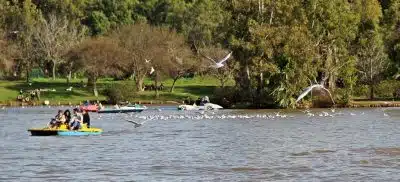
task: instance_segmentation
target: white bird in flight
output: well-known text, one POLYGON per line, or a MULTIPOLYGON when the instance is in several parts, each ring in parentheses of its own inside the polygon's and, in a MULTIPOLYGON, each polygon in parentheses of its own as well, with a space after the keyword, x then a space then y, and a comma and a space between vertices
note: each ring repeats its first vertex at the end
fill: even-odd
POLYGON ((154 67, 151 67, 150 74, 150 75, 155 71, 154 67))
POLYGON ((209 66, 217 69, 223 67, 224 65, 223 63, 229 59, 231 57, 232 53, 231 51, 229 54, 228 54, 222 59, 218 62, 211 58, 202 54, 201 55, 203 56, 214 63, 214 65, 209 66))
POLYGON ((145 59, 145 62, 148 63, 152 60, 145 59))
POLYGON ((306 96, 309 93, 314 89, 322 89, 329 93, 329 95, 331 99, 333 104, 335 104, 335 103, 329 90, 325 88, 322 84, 316 84, 312 85, 308 87, 302 92, 298 98, 297 97, 296 103, 306 96))
POLYGON ((133 123, 135 128, 142 126, 144 123, 148 121, 149 120, 145 120, 145 121, 141 123, 137 123, 137 122, 131 120, 125 119, 127 121, 131 123, 133 123))

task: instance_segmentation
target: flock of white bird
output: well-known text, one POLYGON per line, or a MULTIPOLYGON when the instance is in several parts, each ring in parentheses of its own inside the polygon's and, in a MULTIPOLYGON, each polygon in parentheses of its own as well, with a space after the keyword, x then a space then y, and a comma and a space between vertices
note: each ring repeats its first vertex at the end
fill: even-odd
MULTIPOLYGON (((299 96, 296 100, 296 103, 300 101, 302 99, 307 95, 313 91, 311 90, 321 90, 326 91, 329 95, 333 104, 335 104, 335 103, 332 96, 330 92, 327 88, 324 87, 324 82, 323 82, 319 84, 312 84, 308 87, 304 89, 304 90, 299 96)), ((232 51, 223 58, 218 61, 217 61, 214 59, 199 52, 200 55, 204 57, 211 62, 210 68, 218 69, 223 67, 225 62, 232 56, 232 51)), ((149 72, 150 76, 155 70, 153 66, 152 65, 149 72)), ((146 59, 145 58, 145 63, 149 65, 151 60, 147 59, 146 59)))
MULTIPOLYGON (((283 120, 286 118, 299 118, 299 113, 290 113, 274 112, 251 114, 243 114, 229 113, 217 111, 197 111, 195 112, 184 112, 181 114, 168 114, 170 115, 156 114, 146 115, 131 113, 133 114, 111 114, 97 115, 97 120, 104 119, 118 120, 122 119, 133 124, 135 128, 141 126, 148 121, 156 121, 179 120, 236 120, 252 120, 256 119, 269 120, 283 120)), ((333 108, 323 111, 316 111, 314 112, 308 109, 301 111, 304 115, 300 115, 301 116, 308 118, 334 117, 339 116, 349 116, 364 115, 364 112, 349 112, 337 111, 333 108)), ((13 110, 16 108, 10 108, 2 107, 1 110, 13 110)), ((386 110, 382 110, 383 116, 388 117, 390 116, 384 111, 386 110)), ((155 110, 161 112, 161 109, 155 109, 155 110)))
MULTIPOLYGON (((213 63, 209 66, 212 68, 215 68, 216 69, 220 68, 224 66, 224 62, 228 60, 231 57, 232 53, 231 51, 230 53, 225 56, 225 57, 218 61, 216 61, 213 59, 200 53, 201 55, 211 61, 213 63)), ((155 71, 154 67, 152 65, 149 72, 150 75, 154 73, 155 71)), ((149 59, 145 59, 145 62, 146 64, 150 64, 151 60, 149 59)))
MULTIPOLYGON (((251 119, 258 119, 273 120, 275 119, 282 120, 286 118, 291 118, 298 117, 298 114, 287 114, 279 112, 260 114, 261 113, 255 114, 232 114, 224 113, 218 114, 217 112, 211 111, 205 112, 203 111, 199 112, 185 112, 184 114, 180 114, 158 115, 159 114, 147 115, 136 114, 126 115, 128 117, 132 119, 124 119, 124 120, 135 123, 135 127, 140 126, 145 122, 154 120, 160 120, 164 121, 171 120, 227 120, 238 119, 242 120, 251 119), (132 120, 145 121, 141 123, 132 120)), ((327 111, 322 111, 314 112, 307 110, 301 111, 305 114, 303 116, 310 118, 313 117, 328 117, 345 116, 349 116, 364 115, 364 112, 357 112, 359 113, 351 112, 345 112, 339 111, 337 113, 335 109, 331 109, 327 111)), ((121 116, 115 115, 107 115, 109 116, 103 115, 102 117, 100 114, 98 119, 101 119, 103 117, 111 117, 112 120, 121 116)), ((383 112, 383 116, 389 116, 387 113, 383 112)))

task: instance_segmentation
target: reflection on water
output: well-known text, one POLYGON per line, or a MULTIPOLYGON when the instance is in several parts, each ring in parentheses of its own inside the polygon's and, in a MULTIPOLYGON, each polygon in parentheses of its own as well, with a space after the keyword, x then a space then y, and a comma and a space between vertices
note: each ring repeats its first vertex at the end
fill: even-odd
POLYGON ((0 109, 0 181, 133 181, 286 181, 400 181, 400 134, 399 130, 400 110, 395 108, 361 109, 322 109, 295 111, 257 110, 230 110, 207 112, 188 112, 176 111, 169 108, 145 111, 137 115, 99 114, 91 113, 93 126, 104 128, 104 133, 100 136, 64 137, 33 137, 25 130, 31 127, 40 127, 46 124, 49 118, 54 116, 57 108, 14 108, 0 109), (126 118, 140 122, 146 120, 144 125, 135 129, 132 123, 126 122, 126 118))

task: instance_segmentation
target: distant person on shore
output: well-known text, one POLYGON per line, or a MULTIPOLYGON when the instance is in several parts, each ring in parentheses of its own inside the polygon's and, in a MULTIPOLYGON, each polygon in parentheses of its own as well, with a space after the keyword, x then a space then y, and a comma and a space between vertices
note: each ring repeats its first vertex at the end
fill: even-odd
POLYGON ((30 95, 32 102, 34 100, 36 96, 36 92, 34 91, 30 91, 30 95))
POLYGON ((39 102, 40 99, 40 90, 39 89, 35 89, 35 91, 36 97, 39 102))
POLYGON ((73 116, 71 120, 73 122, 70 125, 70 130, 79 130, 81 127, 81 123, 83 123, 83 118, 82 113, 80 113, 78 108, 74 108, 73 111, 74 116, 73 116))
POLYGON ((88 129, 89 127, 90 129, 90 117, 88 112, 86 111, 88 110, 83 110, 82 114, 83 116, 83 124, 86 124, 88 129))

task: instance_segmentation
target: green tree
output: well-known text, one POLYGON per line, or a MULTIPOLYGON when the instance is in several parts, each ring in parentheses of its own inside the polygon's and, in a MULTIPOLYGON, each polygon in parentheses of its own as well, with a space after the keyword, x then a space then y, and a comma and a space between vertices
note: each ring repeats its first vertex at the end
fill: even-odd
POLYGON ((3 12, 5 15, 5 23, 4 25, 8 35, 9 43, 18 48, 18 51, 15 52, 14 57, 16 61, 17 73, 21 76, 23 71, 25 72, 26 80, 29 81, 30 72, 33 66, 38 63, 38 51, 36 48, 36 42, 34 36, 35 27, 36 27, 38 23, 38 19, 41 19, 42 17, 41 13, 31 1, 32 0, 26 0, 19 4, 15 2, 12 6, 11 4, 7 5, 7 9, 3 12))
POLYGON ((37 40, 37 45, 43 57, 52 62, 52 76, 54 80, 56 77, 56 70, 57 64, 63 62, 63 55, 72 47, 80 42, 84 35, 86 29, 79 27, 75 26, 75 24, 71 22, 65 16, 59 17, 53 14, 46 19, 42 19, 37 27, 36 25, 34 32, 36 42, 37 40))
POLYGON ((335 68, 345 69, 350 67, 343 67, 342 65, 350 62, 352 56, 350 51, 351 43, 356 39, 358 25, 360 21, 359 10, 359 5, 357 1, 350 2, 345 0, 333 1, 317 0, 313 0, 308 2, 305 7, 306 7, 305 12, 307 12, 308 26, 313 38, 318 55, 317 55, 316 59, 321 66, 320 72, 322 73, 323 77, 327 77, 328 81, 327 85, 331 90, 335 89, 336 81, 338 77, 342 77, 337 74, 341 72, 335 68))
POLYGON ((93 92, 95 96, 98 96, 97 85, 96 83, 98 78, 102 76, 109 76, 121 74, 121 71, 117 68, 121 67, 122 61, 123 60, 120 56, 121 54, 121 50, 117 42, 111 39, 103 37, 96 38, 92 38, 84 41, 80 44, 72 49, 68 52, 66 57, 70 62, 74 62, 76 64, 83 65, 82 67, 88 77, 92 79, 93 92))
POLYGON ((379 3, 380 2, 376 1, 360 0, 360 10, 361 20, 359 28, 359 34, 357 42, 358 47, 356 49, 358 60, 357 66, 360 73, 360 81, 369 85, 370 91, 369 98, 374 100, 374 89, 375 85, 379 83, 383 79, 382 75, 387 69, 389 65, 388 58, 386 54, 383 40, 382 31, 380 27, 380 22, 382 15, 381 8, 379 3))
POLYGON ((387 52, 389 57, 393 63, 397 66, 398 71, 399 73, 400 63, 400 0, 389 0, 391 1, 386 1, 385 6, 386 4, 387 9, 384 10, 383 24, 385 35, 385 43, 387 48, 387 52))
POLYGON ((88 18, 83 19, 84 24, 88 26, 92 35, 100 35, 105 33, 111 28, 116 28, 124 25, 133 23, 133 10, 136 4, 137 4, 137 0, 89 0, 85 8, 86 16, 88 18))

